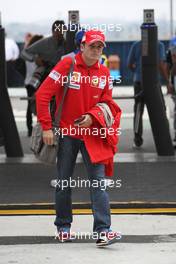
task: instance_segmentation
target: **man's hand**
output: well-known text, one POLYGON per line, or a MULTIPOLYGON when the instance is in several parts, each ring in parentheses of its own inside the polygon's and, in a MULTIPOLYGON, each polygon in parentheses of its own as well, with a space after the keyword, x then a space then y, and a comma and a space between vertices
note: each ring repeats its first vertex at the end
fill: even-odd
POLYGON ((39 66, 44 66, 44 62, 40 56, 37 56, 35 59, 35 63, 39 66))
POLYGON ((131 71, 135 71, 136 67, 136 64, 132 63, 134 64, 128 64, 128 66, 127 66, 131 71))
POLYGON ((49 130, 43 131, 43 140, 46 145, 53 145, 54 143, 54 135, 52 130, 51 129, 49 130))
POLYGON ((78 126, 81 127, 90 127, 92 125, 93 121, 92 116, 88 114, 82 116, 84 116, 84 119, 80 122, 78 126))
POLYGON ((172 94, 173 92, 173 87, 172 83, 169 82, 167 85, 167 92, 168 94, 172 94))

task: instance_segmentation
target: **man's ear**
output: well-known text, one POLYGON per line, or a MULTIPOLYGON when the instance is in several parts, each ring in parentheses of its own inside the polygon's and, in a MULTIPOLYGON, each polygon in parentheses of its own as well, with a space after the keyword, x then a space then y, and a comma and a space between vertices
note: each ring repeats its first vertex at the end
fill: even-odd
POLYGON ((80 47, 81 52, 83 52, 84 48, 84 44, 81 44, 80 47))

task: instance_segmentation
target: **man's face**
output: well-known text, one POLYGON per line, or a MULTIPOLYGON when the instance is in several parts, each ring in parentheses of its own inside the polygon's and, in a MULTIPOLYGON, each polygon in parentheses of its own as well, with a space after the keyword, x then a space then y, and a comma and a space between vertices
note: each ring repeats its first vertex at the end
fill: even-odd
POLYGON ((89 45, 85 43, 86 44, 82 45, 82 51, 85 57, 86 57, 91 60, 99 60, 102 54, 102 53, 104 46, 101 42, 98 41, 89 45))
POLYGON ((56 25, 53 31, 52 30, 52 34, 54 38, 54 39, 59 40, 63 39, 63 31, 64 33, 63 25, 56 25))

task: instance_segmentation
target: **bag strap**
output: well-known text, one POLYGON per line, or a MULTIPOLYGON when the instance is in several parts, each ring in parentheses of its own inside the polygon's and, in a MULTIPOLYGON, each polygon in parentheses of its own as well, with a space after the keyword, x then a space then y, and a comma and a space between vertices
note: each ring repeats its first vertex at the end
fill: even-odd
POLYGON ((65 97, 69 88, 69 86, 70 82, 74 67, 74 58, 72 58, 72 61, 69 72, 67 76, 68 80, 67 78, 68 81, 64 84, 64 89, 62 99, 59 107, 57 111, 57 113, 55 117, 55 121, 54 123, 56 127, 58 126, 60 121, 62 110, 65 97))

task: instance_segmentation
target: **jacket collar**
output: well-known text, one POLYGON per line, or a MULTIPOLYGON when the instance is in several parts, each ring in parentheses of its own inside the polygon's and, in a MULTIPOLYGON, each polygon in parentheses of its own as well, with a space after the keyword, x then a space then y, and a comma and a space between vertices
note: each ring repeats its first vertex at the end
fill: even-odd
POLYGON ((82 66, 84 68, 95 69, 99 69, 100 68, 100 64, 98 60, 94 65, 91 66, 87 66, 84 61, 82 57, 82 53, 80 52, 76 54, 75 59, 75 63, 78 65, 82 66))

